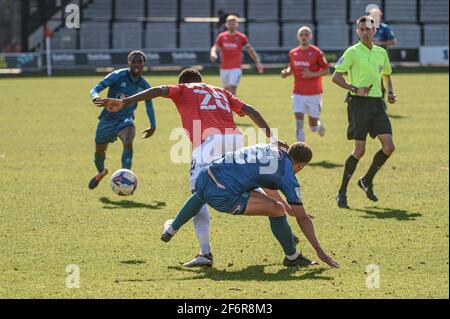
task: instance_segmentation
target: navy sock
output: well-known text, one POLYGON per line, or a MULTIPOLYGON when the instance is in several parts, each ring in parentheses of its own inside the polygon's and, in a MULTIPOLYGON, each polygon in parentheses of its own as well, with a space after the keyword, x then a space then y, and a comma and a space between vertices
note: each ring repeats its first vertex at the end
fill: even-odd
POLYGON ((345 195, 347 191, 348 184, 355 170, 359 160, 352 155, 350 155, 346 161, 345 164, 343 176, 341 185, 339 190, 339 194, 341 194, 345 195))
POLYGON ((105 158, 106 158, 105 153, 99 153, 101 154, 95 153, 94 158, 94 162, 96 167, 98 171, 98 172, 102 172, 104 170, 104 166, 105 158))
POLYGON ((129 169, 131 169, 132 163, 133 154, 133 150, 124 148, 122 154, 121 163, 122 161, 122 168, 129 169))
POLYGON ((273 234, 282 246, 285 255, 289 256, 294 255, 297 251, 294 244, 293 234, 291 229, 287 221, 286 215, 278 217, 269 217, 270 225, 273 234))
POLYGON ((172 224, 172 229, 177 230, 181 227, 191 219, 198 213, 205 203, 195 192, 186 202, 179 212, 175 218, 175 219, 172 224))

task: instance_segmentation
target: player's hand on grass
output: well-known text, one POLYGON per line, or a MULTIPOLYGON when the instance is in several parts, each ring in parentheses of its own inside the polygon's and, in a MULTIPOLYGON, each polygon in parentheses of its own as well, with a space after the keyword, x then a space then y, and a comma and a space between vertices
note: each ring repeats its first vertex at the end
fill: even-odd
POLYGON ((264 67, 262 63, 260 62, 256 62, 256 68, 261 75, 264 71, 264 67))
POLYGON ((391 92, 388 95, 388 101, 390 104, 394 104, 397 100, 397 95, 395 93, 391 92))
POLYGON ((142 131, 143 135, 142 134, 142 138, 148 138, 153 135, 156 129, 155 127, 152 127, 148 128, 142 131))
POLYGON ((322 261, 327 264, 331 267, 334 268, 338 268, 340 267, 339 263, 336 262, 333 258, 329 256, 322 250, 321 250, 317 252, 317 254, 321 261, 322 261))

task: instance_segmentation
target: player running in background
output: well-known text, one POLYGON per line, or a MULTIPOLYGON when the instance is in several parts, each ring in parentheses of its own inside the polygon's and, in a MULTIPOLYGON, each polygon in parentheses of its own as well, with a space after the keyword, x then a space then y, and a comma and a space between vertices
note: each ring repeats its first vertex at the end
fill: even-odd
MULTIPOLYGON (((179 76, 179 84, 155 87, 122 100, 106 99, 98 101, 98 105, 110 107, 115 105, 119 109, 139 101, 152 99, 156 97, 164 97, 169 98, 174 102, 181 117, 183 127, 187 132, 192 143, 192 158, 190 176, 190 185, 192 192, 195 187, 195 182, 200 171, 215 158, 222 156, 226 152, 233 151, 244 146, 244 142, 242 134, 235 124, 232 112, 236 113, 240 116, 249 116, 255 124, 263 130, 273 143, 278 143, 286 148, 287 144, 278 140, 260 113, 252 107, 234 96, 227 90, 202 83, 202 77, 199 71, 191 67, 182 71, 179 76)), ((201 207, 199 212, 193 220, 196 234, 200 244, 200 254, 191 261, 183 265, 190 267, 201 266, 211 266, 213 262, 210 246, 210 217, 206 203, 201 207)))
POLYGON ((238 18, 234 15, 229 15, 226 20, 225 26, 227 31, 220 33, 210 51, 210 57, 212 62, 215 62, 218 58, 217 50, 220 49, 221 53, 221 57, 220 76, 223 87, 234 95, 236 95, 236 91, 242 74, 241 63, 242 65, 242 48, 245 48, 250 56, 256 64, 256 67, 259 73, 263 73, 264 69, 255 50, 250 45, 246 35, 238 31, 238 18))
POLYGON ((295 247, 292 231, 287 221, 285 205, 265 194, 260 188, 279 190, 284 194, 301 229, 321 260, 335 269, 340 265, 324 252, 316 236, 312 220, 303 207, 299 184, 295 176, 312 158, 312 152, 308 145, 299 141, 290 147, 288 152, 270 144, 259 144, 243 148, 237 151, 228 153, 214 161, 200 172, 195 185, 195 191, 181 209, 175 219, 166 221, 161 239, 167 243, 183 225, 197 214, 201 208, 206 203, 218 211, 233 215, 262 216, 268 216, 272 233, 282 246, 285 256, 283 263, 286 266, 306 266, 316 264, 300 254, 295 247))
POLYGON ((312 38, 312 32, 309 27, 303 26, 297 31, 297 37, 300 45, 289 52, 290 63, 289 66, 281 71, 281 77, 285 78, 293 73, 294 81, 292 101, 292 105, 296 123, 296 135, 297 141, 305 141, 304 124, 304 115, 307 114, 311 131, 316 132, 321 136, 325 135, 325 130, 324 126, 320 120, 320 115, 322 107, 322 76, 329 74, 329 66, 321 50, 310 43, 312 38))
MULTIPOLYGON (((133 154, 133 141, 135 136, 134 113, 137 105, 136 103, 130 107, 117 113, 110 112, 106 109, 103 109, 99 117, 99 122, 96 131, 95 140, 96 146, 94 160, 98 173, 90 181, 88 185, 90 189, 96 188, 103 177, 107 175, 108 171, 104 165, 108 144, 114 142, 118 136, 123 145, 122 160, 122 168, 131 169, 133 154)), ((137 93, 146 89, 150 88, 149 83, 141 76, 146 59, 145 53, 138 51, 131 51, 128 56, 128 68, 121 69, 114 71, 108 75, 93 88, 90 92, 94 104, 101 99, 99 93, 106 88, 109 88, 107 96, 111 98, 123 98, 137 93)), ((143 138, 148 138, 155 132, 156 124, 152 101, 146 101, 146 109, 150 124, 150 128, 143 131, 143 138)))

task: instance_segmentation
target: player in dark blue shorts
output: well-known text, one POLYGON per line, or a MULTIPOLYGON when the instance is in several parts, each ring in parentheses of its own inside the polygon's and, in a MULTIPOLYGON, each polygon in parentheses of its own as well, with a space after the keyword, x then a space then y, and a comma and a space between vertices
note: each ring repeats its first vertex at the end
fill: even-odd
MULTIPOLYGON (((135 136, 134 115, 137 103, 129 107, 118 112, 113 113, 104 108, 100 114, 99 121, 96 131, 95 139, 96 147, 94 160, 98 173, 90 181, 88 185, 90 189, 96 188, 101 180, 108 172, 104 165, 108 144, 114 142, 118 137, 121 141, 123 145, 122 160, 122 168, 131 169, 133 154, 133 141, 135 136)), ((142 77, 142 73, 146 58, 145 54, 141 51, 131 51, 128 56, 128 68, 121 69, 114 71, 108 75, 91 90, 90 94, 94 103, 100 98, 99 93, 107 87, 109 88, 107 97, 112 98, 122 98, 133 95, 151 87, 149 83, 142 77)), ((156 128, 156 124, 152 100, 146 101, 146 110, 150 123, 150 127, 144 131, 143 139, 152 136, 156 128)))
POLYGON ((319 258, 332 267, 336 268, 340 265, 324 252, 316 236, 311 218, 306 212, 302 203, 299 184, 295 176, 312 158, 312 152, 308 145, 300 141, 291 146, 287 152, 271 144, 259 144, 243 148, 234 152, 227 153, 222 157, 215 160, 201 172, 196 181, 195 192, 184 205, 174 220, 166 221, 161 239, 166 242, 170 240, 181 227, 198 213, 201 207, 206 203, 218 211, 234 215, 263 216, 268 216, 272 232, 282 247, 286 257, 282 263, 286 266, 302 266, 315 264, 300 254, 295 247, 292 231, 287 221, 286 212, 295 216, 302 231, 317 253, 319 258), (261 188, 281 191, 286 198, 286 205, 265 193, 261 188))

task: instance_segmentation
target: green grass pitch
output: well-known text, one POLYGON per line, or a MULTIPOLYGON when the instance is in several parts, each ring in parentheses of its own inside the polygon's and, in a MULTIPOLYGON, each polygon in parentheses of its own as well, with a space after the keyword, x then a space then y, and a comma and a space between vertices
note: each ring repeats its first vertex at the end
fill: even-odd
MULTIPOLYGON (((215 261, 214 269, 200 270, 183 269, 180 264, 196 255, 198 247, 192 224, 187 224, 168 245, 159 240, 164 221, 174 216, 189 194, 188 183, 189 164, 173 164, 168 154, 174 142, 169 139, 171 129, 181 126, 179 116, 169 100, 155 100, 158 129, 150 140, 136 138, 133 168, 139 179, 138 189, 132 197, 122 198, 112 193, 107 179, 94 191, 88 190, 87 183, 95 172, 93 161, 94 137, 98 111, 90 101, 88 91, 103 76, 0 79, 0 297, 67 298, 374 298, 420 297, 448 298, 449 143, 448 74, 394 74, 393 78, 399 100, 397 104, 389 107, 397 150, 375 179, 375 189, 381 199, 375 204, 368 201, 356 185, 357 178, 365 173, 379 145, 377 141, 369 140, 366 155, 360 163, 349 187, 350 210, 337 209, 334 199, 342 174, 342 164, 352 149, 352 143, 346 140, 346 107, 343 101, 345 92, 331 83, 330 77, 324 78, 324 105, 322 117, 327 130, 324 139, 306 130, 306 137, 314 152, 313 162, 298 175, 306 208, 315 215, 316 230, 323 245, 341 263, 342 269, 331 269, 324 266, 294 270, 282 267, 283 252, 271 234, 267 218, 230 216, 212 212, 212 245, 215 261), (76 264, 80 271, 80 288, 66 288, 66 266, 76 264), (379 266, 380 288, 368 289, 366 267, 371 264, 379 266)), ((294 124, 290 101, 291 79, 283 80, 275 75, 243 75, 238 96, 258 108, 274 128, 279 128, 280 137, 290 143, 294 142, 294 124)), ((108 149, 106 165, 111 172, 120 167, 121 144, 116 142, 108 149)), ((176 73, 171 76, 146 74, 151 85, 176 83, 176 73)), ((149 126, 142 103, 136 113, 136 126, 139 131, 149 126)), ((317 258, 302 235, 300 246, 306 256, 317 258)), ((219 76, 205 76, 205 82, 219 85, 219 76)), ((238 118, 237 122, 245 128, 251 124, 247 119, 238 118)), ((296 233, 301 233, 294 219, 289 221, 296 233)))

